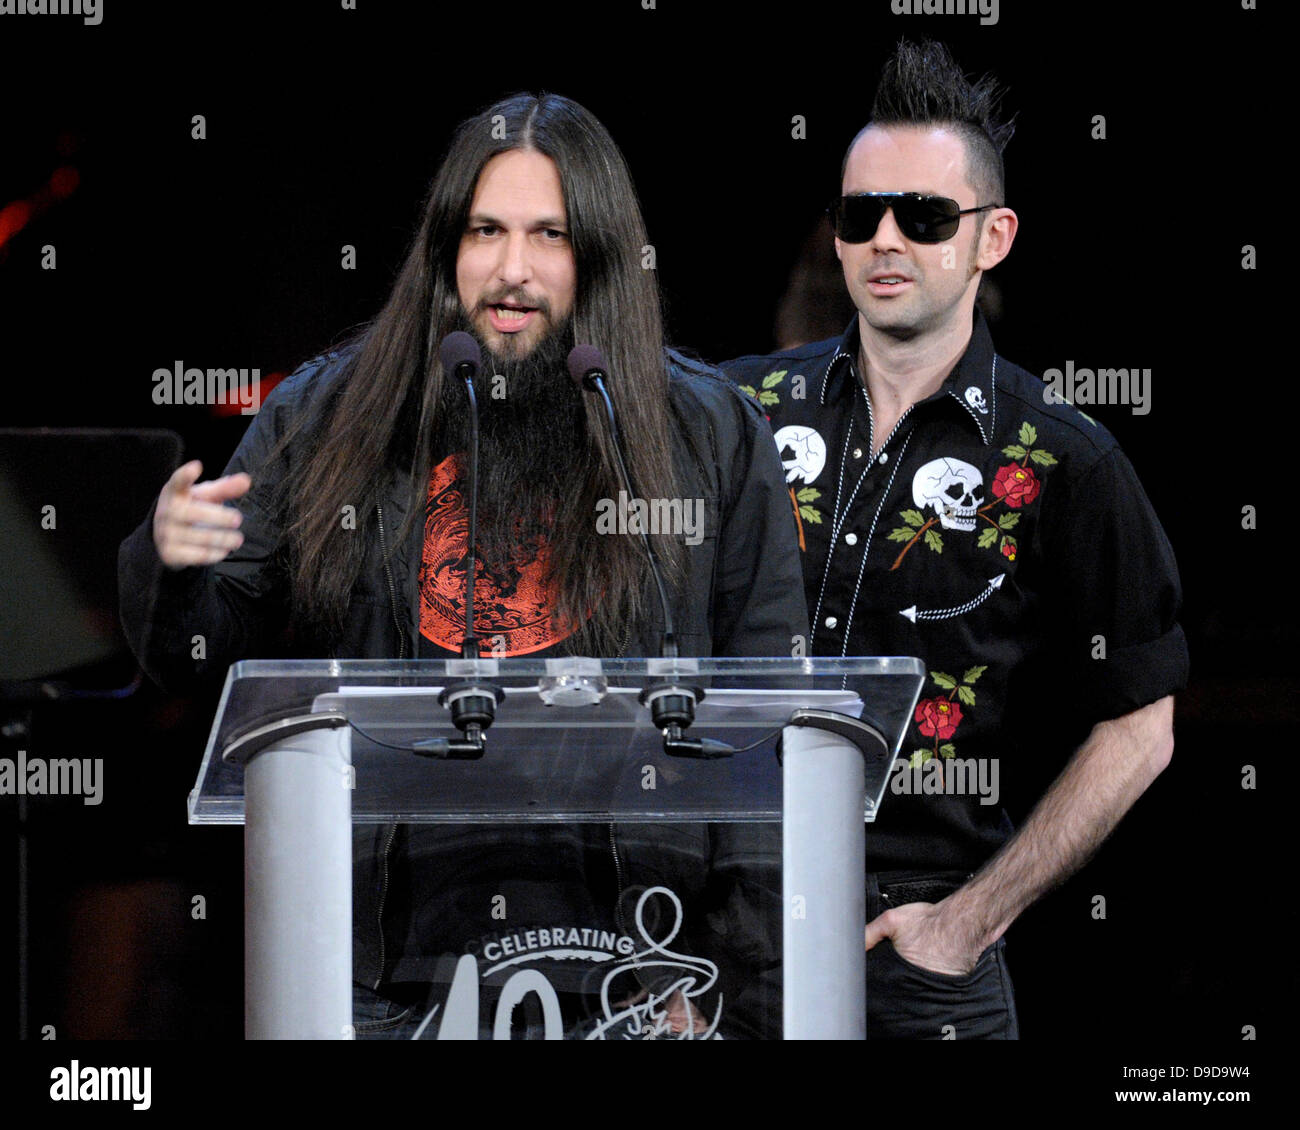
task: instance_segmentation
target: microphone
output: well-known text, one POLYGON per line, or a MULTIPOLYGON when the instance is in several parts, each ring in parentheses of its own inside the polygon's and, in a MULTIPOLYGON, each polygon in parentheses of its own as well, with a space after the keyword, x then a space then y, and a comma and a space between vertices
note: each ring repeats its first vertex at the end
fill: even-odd
MULTIPOLYGON (((439 347, 439 355, 445 374, 464 381, 469 403, 470 430, 468 460, 469 495, 468 554, 465 601, 465 633, 461 647, 461 659, 480 659, 479 640, 475 632, 473 607, 476 578, 479 422, 474 380, 482 366, 482 350, 477 340, 466 331, 455 331, 445 336, 439 347)), ((433 739, 426 743, 417 743, 416 751, 426 756, 468 759, 481 757, 485 749, 485 732, 494 719, 496 706, 505 699, 504 690, 492 683, 463 680, 445 687, 439 698, 440 704, 449 707, 453 723, 464 735, 464 740, 433 739)))
MULTIPOLYGON (((694 720, 695 706, 704 696, 704 689, 668 679, 652 681, 642 692, 638 701, 649 708, 654 725, 664 735, 664 750, 668 755, 701 759, 715 759, 729 756, 736 751, 728 744, 710 739, 685 738, 684 731, 694 720)), ((615 411, 606 386, 609 374, 602 350, 592 345, 579 343, 569 352, 567 362, 569 374, 580 388, 596 393, 603 400, 620 479, 629 500, 636 497, 627 469, 615 411)), ((642 527, 640 536, 659 595, 665 626, 661 646, 661 658, 678 658, 678 648, 670 604, 659 561, 646 531, 642 527)))
POLYGON ((445 373, 456 378, 472 380, 481 369, 482 357, 480 345, 472 335, 464 331, 455 331, 445 336, 439 347, 439 355, 445 373))
POLYGON ((587 344, 578 344, 569 352, 567 359, 567 365, 571 376, 579 386, 591 391, 598 391, 599 386, 598 382, 605 380, 608 376, 602 351, 597 347, 587 344))

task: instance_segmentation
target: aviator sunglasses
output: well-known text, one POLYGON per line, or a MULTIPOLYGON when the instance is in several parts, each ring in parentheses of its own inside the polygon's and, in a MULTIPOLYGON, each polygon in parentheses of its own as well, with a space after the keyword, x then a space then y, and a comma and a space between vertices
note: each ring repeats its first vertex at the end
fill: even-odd
POLYGON ((892 208, 898 228, 905 238, 918 243, 938 243, 951 238, 957 232, 961 216, 1000 207, 994 203, 963 210, 955 200, 939 196, 902 192, 849 194, 836 200, 827 209, 834 232, 842 242, 854 244, 866 242, 873 237, 886 210, 892 208))

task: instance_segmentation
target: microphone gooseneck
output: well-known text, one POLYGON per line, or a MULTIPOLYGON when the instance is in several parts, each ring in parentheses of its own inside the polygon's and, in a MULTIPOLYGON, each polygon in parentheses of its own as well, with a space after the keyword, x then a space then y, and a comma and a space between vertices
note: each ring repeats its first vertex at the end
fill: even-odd
MULTIPOLYGON (((602 399, 609 427, 616 464, 622 486, 629 500, 636 497, 627 469, 623 451, 623 446, 614 408, 605 383, 608 378, 608 371, 601 351, 593 345, 577 345, 570 351, 567 361, 569 372, 579 387, 596 393, 602 399)), ((646 530, 641 525, 640 536, 658 593, 665 625, 661 646, 661 656, 665 658, 678 658, 678 648, 672 613, 660 564, 646 530)))
POLYGON ((468 459, 469 497, 468 512, 467 574, 465 597, 465 634, 461 647, 461 658, 479 659, 479 641, 474 628, 473 606, 476 578, 476 554, 479 428, 477 400, 473 382, 482 367, 482 352, 478 342, 466 331, 454 331, 443 339, 439 351, 444 373, 464 381, 469 404, 469 425, 470 429, 468 459))
MULTIPOLYGON (((482 349, 471 334, 455 330, 440 342, 439 355, 445 375, 464 381, 469 407, 468 477, 469 481, 467 563, 465 597, 465 633, 461 646, 461 658, 480 659, 479 639, 474 628, 474 596, 476 580, 479 426, 477 402, 474 381, 482 366, 482 349)), ((439 701, 450 710, 453 723, 464 735, 462 739, 435 738, 415 743, 414 752, 434 758, 476 759, 485 753, 485 732, 494 720, 496 706, 505 698, 503 689, 490 682, 471 679, 450 684, 441 693, 439 701)))
MULTIPOLYGON (((703 689, 672 678, 653 680, 641 693, 638 700, 649 709, 654 725, 663 735, 663 748, 668 755, 698 759, 713 759, 731 756, 736 751, 725 743, 711 739, 695 739, 684 736, 694 719, 696 705, 704 696, 703 689)), ((629 500, 636 498, 627 469, 615 411, 606 386, 609 374, 602 352, 595 346, 580 343, 569 353, 567 361, 570 375, 580 388, 596 393, 603 401, 620 480, 629 500)), ((640 536, 658 592, 664 620, 661 658, 676 659, 679 654, 671 608, 660 564, 646 530, 642 524, 640 536)))

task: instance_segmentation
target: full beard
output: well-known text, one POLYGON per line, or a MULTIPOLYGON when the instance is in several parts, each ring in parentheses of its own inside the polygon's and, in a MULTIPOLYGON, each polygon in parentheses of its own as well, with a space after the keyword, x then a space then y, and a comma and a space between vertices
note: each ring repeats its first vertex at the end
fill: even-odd
MULTIPOLYGON (((529 552, 541 537, 553 540, 564 503, 576 500, 593 469, 594 455, 588 440, 583 394, 567 374, 566 361, 574 340, 571 318, 554 328, 525 358, 501 357, 490 350, 463 314, 460 327, 473 334, 483 348, 484 365, 474 382, 479 418, 477 554, 488 569, 500 569, 520 552, 529 552)), ((435 449, 439 459, 453 452, 467 452, 470 432, 468 398, 462 381, 444 380, 439 400, 435 449)), ((465 481, 465 503, 469 504, 469 483, 465 481)))

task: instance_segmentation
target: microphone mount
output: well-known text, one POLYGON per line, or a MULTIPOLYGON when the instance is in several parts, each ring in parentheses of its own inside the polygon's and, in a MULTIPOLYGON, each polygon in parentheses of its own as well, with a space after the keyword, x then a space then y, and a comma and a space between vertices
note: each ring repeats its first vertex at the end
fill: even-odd
POLYGON ((654 726, 663 734, 663 748, 667 755, 695 759, 717 759, 731 756, 736 751, 730 745, 713 739, 686 738, 685 731, 694 721, 696 705, 706 696, 703 688, 668 679, 652 682, 639 695, 640 704, 649 708, 654 726))
POLYGON ((469 679, 455 682, 444 688, 439 696, 439 704, 450 710, 453 723, 463 735, 462 739, 433 738, 416 741, 411 748, 420 755, 438 759, 472 760, 481 758, 486 750, 486 731, 494 720, 496 707, 506 698, 503 688, 486 681, 469 679))

